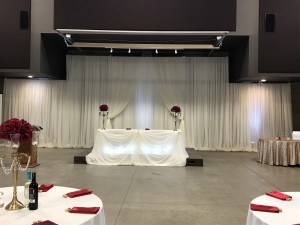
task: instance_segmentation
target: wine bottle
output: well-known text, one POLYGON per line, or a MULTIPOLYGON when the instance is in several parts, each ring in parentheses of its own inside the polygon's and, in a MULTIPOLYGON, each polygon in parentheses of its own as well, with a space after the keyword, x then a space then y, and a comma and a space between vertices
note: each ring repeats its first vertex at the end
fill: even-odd
POLYGON ((32 174, 32 180, 29 186, 29 210, 36 210, 38 207, 38 183, 36 181, 36 174, 34 171, 32 174))
POLYGON ((27 171, 27 180, 24 186, 24 205, 27 209, 29 202, 29 186, 31 182, 32 178, 32 173, 31 171, 27 171))

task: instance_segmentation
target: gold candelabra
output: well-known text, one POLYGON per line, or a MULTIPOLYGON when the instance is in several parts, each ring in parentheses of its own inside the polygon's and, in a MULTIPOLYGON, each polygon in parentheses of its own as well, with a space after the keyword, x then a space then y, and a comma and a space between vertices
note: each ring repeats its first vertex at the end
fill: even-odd
POLYGON ((11 160, 12 158, 12 163, 10 167, 5 167, 3 161, 6 156, 0 158, 0 162, 3 170, 5 174, 9 174, 12 170, 13 180, 13 197, 11 201, 5 208, 5 209, 9 211, 18 210, 24 208, 24 204, 20 202, 17 197, 17 187, 18 171, 26 171, 28 167, 30 160, 30 156, 24 153, 19 153, 18 151, 20 134, 11 134, 10 136, 11 140, 11 144, 12 152, 10 155, 11 160), (25 167, 22 167, 20 160, 21 157, 27 157, 27 163, 25 167))

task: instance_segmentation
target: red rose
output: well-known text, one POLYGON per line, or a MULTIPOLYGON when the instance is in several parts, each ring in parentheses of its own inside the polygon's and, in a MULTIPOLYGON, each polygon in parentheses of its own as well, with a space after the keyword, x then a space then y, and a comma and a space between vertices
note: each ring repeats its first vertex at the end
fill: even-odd
POLYGON ((171 112, 173 112, 177 113, 181 112, 181 110, 179 106, 174 106, 171 108, 171 112))
POLYGON ((105 104, 99 106, 100 111, 108 111, 108 106, 105 104))
POLYGON ((19 133, 20 135, 20 142, 28 140, 32 138, 32 126, 26 121, 22 119, 23 120, 20 120, 16 118, 12 118, 12 119, 6 121, 1 124, 0 129, 0 138, 3 139, 10 140, 10 134, 14 134, 19 133))

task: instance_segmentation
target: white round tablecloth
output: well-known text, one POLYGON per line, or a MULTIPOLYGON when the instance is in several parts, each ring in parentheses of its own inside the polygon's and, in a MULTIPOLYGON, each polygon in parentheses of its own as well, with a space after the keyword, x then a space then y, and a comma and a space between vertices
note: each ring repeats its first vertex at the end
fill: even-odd
POLYGON ((251 203, 256 204, 264 205, 275 206, 283 210, 279 213, 262 212, 250 210, 250 204, 249 207, 247 219, 247 225, 289 225, 300 224, 300 192, 283 192, 293 197, 291 201, 285 201, 265 195, 260 196, 251 201, 251 203))
MULTIPOLYGON (((32 211, 26 208, 20 210, 10 211, 5 210, 5 206, 10 202, 12 198, 13 188, 11 187, 0 188, 0 192, 3 192, 2 200, 5 204, 4 208, 0 208, 0 225, 29 225, 36 221, 40 221, 49 220, 60 225, 68 224, 73 225, 105 225, 105 218, 103 204, 100 198, 93 194, 87 195, 82 196, 74 198, 64 198, 63 195, 69 192, 79 190, 74 188, 55 186, 46 192, 39 192, 39 202, 38 209, 32 211), (65 209, 73 207, 100 207, 100 211, 96 214, 84 214, 70 213, 65 211, 65 209)), ((24 187, 19 185, 18 189, 18 198, 22 203, 24 200, 24 187)))

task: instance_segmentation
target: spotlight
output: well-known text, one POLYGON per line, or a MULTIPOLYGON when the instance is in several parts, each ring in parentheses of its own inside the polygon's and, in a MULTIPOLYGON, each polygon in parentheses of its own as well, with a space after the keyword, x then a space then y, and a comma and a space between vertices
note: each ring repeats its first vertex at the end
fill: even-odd
POLYGON ((111 47, 110 52, 111 53, 113 53, 113 49, 111 47))
POLYGON ((222 36, 217 36, 217 39, 218 41, 222 39, 222 36))
POLYGON ((66 36, 65 34, 66 38, 71 38, 71 34, 66 34, 66 36))
POLYGON ((28 75, 28 78, 33 78, 33 76, 32 75, 28 75))
POLYGON ((175 54, 177 54, 178 53, 176 48, 175 50, 175 54))
POLYGON ((128 51, 129 55, 131 53, 131 49, 129 47, 128 51))
POLYGON ((155 53, 158 54, 158 50, 156 48, 155 53))
POLYGON ((266 82, 266 79, 261 79, 260 82, 266 82))

